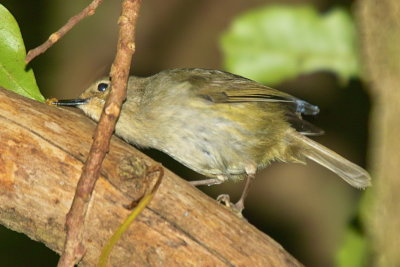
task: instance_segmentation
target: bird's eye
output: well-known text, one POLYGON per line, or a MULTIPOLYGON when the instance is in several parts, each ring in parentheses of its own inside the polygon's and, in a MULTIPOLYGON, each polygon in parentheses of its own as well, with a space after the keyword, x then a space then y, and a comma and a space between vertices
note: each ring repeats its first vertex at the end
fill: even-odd
POLYGON ((108 84, 106 83, 99 83, 97 89, 99 90, 97 91, 103 92, 108 88, 108 84))

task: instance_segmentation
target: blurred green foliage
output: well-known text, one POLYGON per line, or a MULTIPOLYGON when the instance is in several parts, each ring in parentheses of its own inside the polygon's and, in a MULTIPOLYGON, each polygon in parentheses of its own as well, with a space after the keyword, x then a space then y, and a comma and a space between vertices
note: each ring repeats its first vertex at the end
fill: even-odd
POLYGON ((336 258, 336 267, 362 267, 366 266, 368 250, 366 238, 360 232, 355 229, 350 227, 348 228, 346 233, 344 242, 342 246, 338 251, 336 258))
POLYGON ((376 194, 373 187, 366 190, 361 199, 358 210, 358 221, 361 225, 359 227, 355 227, 352 225, 348 226, 344 235, 342 244, 336 253, 335 262, 335 267, 358 267, 373 266, 368 262, 372 257, 371 251, 372 248, 370 240, 363 230, 365 226, 365 222, 369 220, 370 212, 373 207, 374 195, 376 194))
POLYGON ((276 84, 304 73, 308 73, 320 70, 326 70, 335 72, 343 82, 359 74, 359 66, 356 48, 356 33, 353 21, 349 13, 342 9, 335 9, 325 14, 320 14, 313 6, 267 6, 267 7, 254 10, 237 17, 227 32, 222 36, 221 43, 224 56, 226 70, 266 84, 276 84))
POLYGON ((23 41, 18 24, 12 15, 5 7, 0 4, 0 86, 27 97, 43 102, 44 98, 41 94, 35 80, 34 74, 31 69, 26 69, 25 60, 26 52, 23 41))

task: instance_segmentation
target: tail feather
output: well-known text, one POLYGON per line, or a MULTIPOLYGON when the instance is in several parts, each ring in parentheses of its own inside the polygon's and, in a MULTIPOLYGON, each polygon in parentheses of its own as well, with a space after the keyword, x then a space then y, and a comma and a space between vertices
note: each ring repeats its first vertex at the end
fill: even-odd
POLYGON ((296 141, 301 143, 302 147, 306 147, 304 148, 303 155, 321 165, 334 172, 348 183, 354 187, 363 189, 371 185, 371 179, 369 173, 365 170, 357 165, 344 158, 338 154, 316 142, 298 133, 295 133, 291 136, 296 139, 296 141))

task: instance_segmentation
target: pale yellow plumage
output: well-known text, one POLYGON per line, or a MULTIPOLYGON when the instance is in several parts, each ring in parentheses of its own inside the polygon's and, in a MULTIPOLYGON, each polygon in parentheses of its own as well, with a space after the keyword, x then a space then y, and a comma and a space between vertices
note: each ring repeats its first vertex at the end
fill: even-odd
MULTIPOLYGON (((121 114, 116 126, 116 134, 133 144, 143 147, 151 147, 163 151, 190 168, 202 174, 222 180, 228 179, 237 180, 249 174, 249 170, 259 170, 269 165, 272 161, 295 162, 304 162, 306 158, 313 160, 334 172, 354 187, 364 188, 370 185, 370 176, 365 170, 305 136, 320 134, 321 130, 302 119, 301 114, 314 115, 319 112, 318 107, 284 93, 239 76, 219 71, 199 69, 177 69, 164 71, 147 78, 129 77, 127 100, 123 105, 121 114)), ((85 101, 79 107, 94 120, 98 120, 108 92, 109 79, 104 79, 95 83, 79 97, 85 101)))

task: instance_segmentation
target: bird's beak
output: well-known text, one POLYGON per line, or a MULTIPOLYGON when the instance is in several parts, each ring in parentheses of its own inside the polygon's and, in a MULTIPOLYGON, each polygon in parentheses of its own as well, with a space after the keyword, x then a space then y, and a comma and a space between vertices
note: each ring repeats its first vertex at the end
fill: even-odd
POLYGON ((47 103, 51 105, 64 106, 76 106, 86 104, 88 101, 88 99, 70 99, 64 100, 50 99, 49 103, 47 103))

